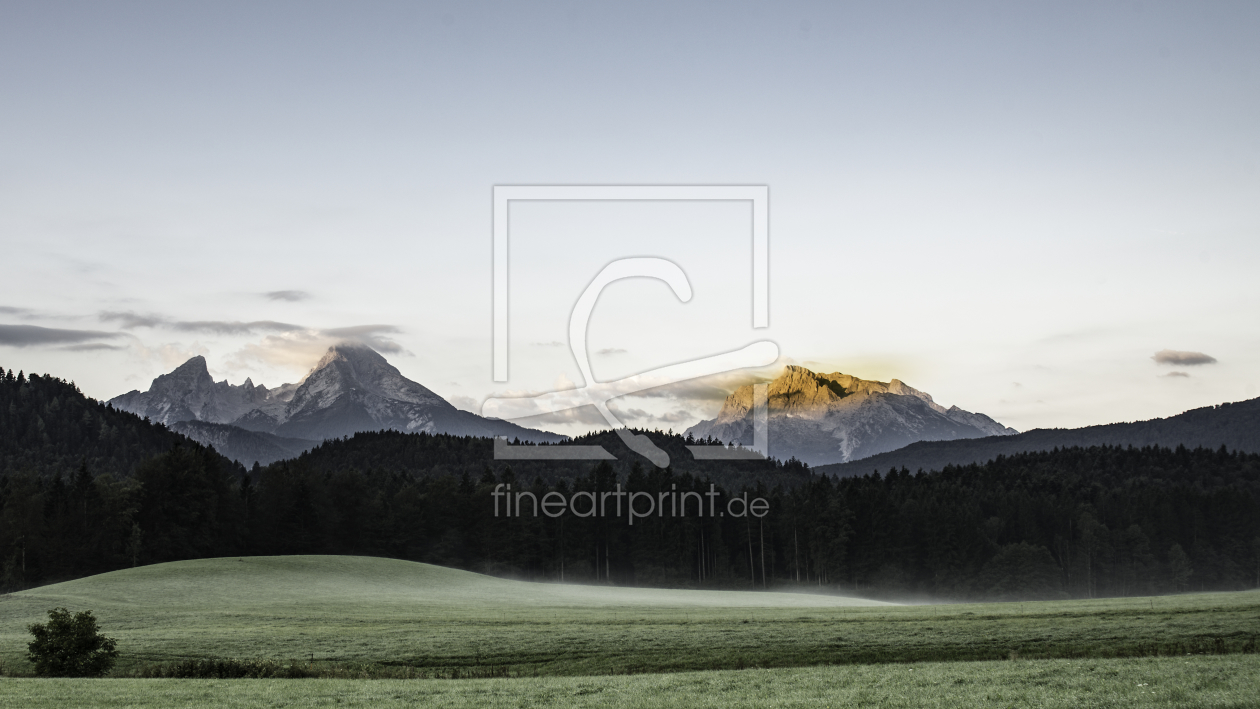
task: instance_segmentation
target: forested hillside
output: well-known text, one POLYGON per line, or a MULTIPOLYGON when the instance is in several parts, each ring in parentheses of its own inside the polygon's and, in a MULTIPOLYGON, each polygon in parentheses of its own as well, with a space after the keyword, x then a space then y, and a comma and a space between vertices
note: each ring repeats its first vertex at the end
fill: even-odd
MULTIPOLYGON (((361 461, 310 458, 280 463, 246 476, 208 449, 183 444, 139 466, 133 478, 120 480, 79 470, 71 480, 12 473, 0 479, 0 537, 6 587, 15 588, 137 564, 228 555, 337 553, 389 556, 525 578, 640 585, 729 588, 799 585, 888 598, 928 595, 941 598, 1056 598, 1244 588, 1260 585, 1260 456, 1207 450, 1096 447, 1027 454, 930 474, 893 473, 837 480, 815 475, 794 486, 724 487, 694 475, 632 464, 626 475, 602 461, 574 479, 559 476, 551 483, 519 474, 512 466, 481 463, 481 472, 439 473, 437 465, 460 465, 454 454, 418 472, 361 461), (617 485, 667 505, 674 494, 718 495, 716 508, 696 503, 686 516, 645 515, 631 525, 609 507, 604 516, 538 515, 527 496, 514 516, 494 493, 506 489, 544 500, 550 492, 572 501, 580 492, 602 501, 617 485), (727 500, 744 495, 766 499, 763 518, 725 514, 727 500)), ((430 438, 416 445, 457 447, 463 439, 430 438)))
POLYGON ((1233 452, 1260 453, 1260 398, 1194 409, 1175 416, 1144 421, 1101 425, 1072 429, 1037 429, 1016 435, 957 440, 921 441, 893 451, 846 463, 819 466, 816 471, 825 475, 845 477, 904 467, 910 470, 939 470, 948 465, 964 465, 989 461, 999 456, 1060 448, 1102 446, 1160 446, 1216 449, 1222 445, 1233 452))
MULTIPOLYGON (((329 472, 346 469, 354 469, 427 476, 459 475, 465 473, 477 478, 488 464, 502 467, 507 462, 494 460, 492 439, 455 436, 444 434, 411 434, 394 431, 358 433, 352 438, 328 440, 296 458, 292 463, 315 471, 329 472)), ((669 455, 671 468, 676 474, 689 473, 697 477, 708 477, 729 488, 757 484, 794 486, 809 480, 809 467, 795 460, 781 461, 764 459, 735 461, 696 460, 686 446, 705 442, 687 438, 672 432, 633 430, 634 434, 646 436, 669 455)), ((532 481, 536 477, 548 483, 579 477, 591 471, 591 461, 539 460, 515 460, 509 462, 519 478, 532 481)), ((624 479, 634 462, 644 460, 628 449, 614 431, 603 431, 580 436, 561 444, 545 444, 541 446, 600 446, 617 459, 609 462, 615 472, 624 479)))
POLYGON ((188 443, 186 438, 159 425, 154 425, 132 414, 116 410, 104 403, 85 397, 74 384, 51 376, 26 375, 0 369, 0 474, 30 473, 38 476, 69 475, 85 464, 93 475, 110 474, 116 477, 130 476, 141 462, 169 450, 178 443, 188 443))

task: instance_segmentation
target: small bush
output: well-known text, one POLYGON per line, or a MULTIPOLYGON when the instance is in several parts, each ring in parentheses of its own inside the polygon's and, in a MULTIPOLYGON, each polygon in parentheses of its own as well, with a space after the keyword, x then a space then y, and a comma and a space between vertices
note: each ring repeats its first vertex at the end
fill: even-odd
POLYGON ((47 624, 40 623, 32 624, 28 628, 34 639, 28 646, 28 659, 35 664, 36 675, 50 677, 95 677, 103 675, 112 668, 118 655, 115 640, 100 634, 91 611, 83 611, 73 615, 65 608, 59 607, 48 611, 49 619, 47 624))

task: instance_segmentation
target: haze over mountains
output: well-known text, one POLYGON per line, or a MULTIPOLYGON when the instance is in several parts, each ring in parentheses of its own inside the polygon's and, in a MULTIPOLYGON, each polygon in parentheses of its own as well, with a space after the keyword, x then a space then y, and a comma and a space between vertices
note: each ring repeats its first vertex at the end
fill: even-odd
MULTIPOLYGON (((947 409, 933 401, 932 397, 895 379, 888 383, 864 380, 840 373, 820 374, 800 366, 788 366, 780 376, 768 384, 769 455, 783 459, 793 456, 813 466, 855 460, 898 449, 921 440, 949 440, 1012 435, 1018 432, 1002 425, 986 415, 968 412, 955 406, 947 409)), ((685 432, 698 438, 712 437, 727 442, 752 443, 753 385, 744 385, 727 397, 718 416, 691 427, 685 432)))
POLYGON ((406 378, 382 356, 365 345, 347 342, 333 345, 302 381, 269 389, 246 380, 241 386, 212 380, 204 357, 194 357, 168 374, 157 377, 147 392, 133 391, 110 400, 113 406, 163 424, 248 465, 256 461, 264 464, 296 455, 325 439, 349 436, 361 431, 391 430, 487 437, 502 436, 534 442, 558 442, 566 438, 558 434, 530 429, 505 421, 486 418, 458 409, 425 387, 406 378))

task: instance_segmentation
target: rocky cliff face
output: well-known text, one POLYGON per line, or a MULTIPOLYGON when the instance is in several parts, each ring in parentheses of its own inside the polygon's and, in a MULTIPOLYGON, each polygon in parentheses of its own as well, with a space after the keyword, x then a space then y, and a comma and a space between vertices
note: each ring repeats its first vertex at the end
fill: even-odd
MULTIPOLYGON (((948 440, 1017 433, 986 416, 953 407, 947 409, 933 401, 931 396, 895 379, 888 383, 864 380, 840 373, 820 374, 800 366, 790 366, 768 385, 769 437, 770 455, 782 459, 794 456, 812 465, 852 461, 896 449, 921 440, 948 440)), ((710 437, 726 442, 736 441, 749 446, 752 442, 753 385, 745 385, 729 395, 717 417, 694 426, 686 432, 698 438, 710 437)))
POLYGON ((240 386, 229 385, 227 381, 215 382, 209 373, 203 356, 195 356, 168 374, 157 376, 147 392, 133 391, 110 400, 114 408, 132 412, 168 426, 181 421, 206 421, 218 423, 228 422, 271 401, 274 394, 264 386, 255 386, 249 378, 240 386))
MULTIPOLYGON (((316 440, 345 435, 356 431, 389 429, 407 432, 446 433, 458 435, 485 436, 503 435, 538 442, 563 440, 563 436, 524 428, 505 421, 484 418, 458 409, 427 388, 404 377, 379 354, 367 347, 355 344, 341 344, 331 348, 294 391, 292 397, 283 408, 260 409, 276 421, 273 432, 283 436, 316 440)), ((257 416, 251 422, 261 429, 264 422, 257 416)))
POLYGON ((223 446, 232 441, 243 442, 238 456, 221 449, 228 457, 265 459, 276 451, 295 450, 294 440, 316 441, 351 435, 360 431, 391 430, 491 437, 501 435, 533 442, 558 442, 566 437, 464 412, 423 386, 408 379, 374 350, 354 342, 334 345, 299 384, 286 384, 271 390, 248 381, 240 386, 212 380, 203 357, 194 357, 169 374, 158 376, 147 392, 132 391, 109 401, 113 406, 170 426, 186 422, 229 425, 233 429, 260 435, 243 436, 218 425, 181 426, 180 431, 207 445, 223 446), (258 437, 275 434, 274 442, 258 437))

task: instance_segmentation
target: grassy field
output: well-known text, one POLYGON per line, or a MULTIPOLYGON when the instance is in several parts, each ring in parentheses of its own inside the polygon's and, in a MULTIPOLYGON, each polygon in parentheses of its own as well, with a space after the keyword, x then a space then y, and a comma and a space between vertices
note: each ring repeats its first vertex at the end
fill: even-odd
POLYGON ((0 597, 0 670, 10 676, 30 673, 24 657, 27 624, 43 619, 51 606, 93 610, 105 632, 117 638, 122 655, 116 674, 126 676, 153 664, 189 658, 268 658, 302 661, 335 676, 446 676, 450 675, 569 676, 875 663, 1050 658, 1096 658, 1255 652, 1260 628, 1260 592, 1165 597, 986 605, 901 606, 811 594, 629 589, 517 582, 404 561, 358 557, 257 557, 187 561, 116 572, 0 597))
POLYGON ((783 708, 864 706, 955 709, 1025 707, 1076 709, 1135 707, 1173 707, 1227 709, 1260 706, 1260 655, 1234 655, 1186 658, 1011 661, 827 667, 619 676, 460 680, 57 680, 11 679, 0 682, 0 705, 58 709, 80 707, 289 707, 394 707, 433 706, 486 709, 555 706, 576 707, 783 708))

